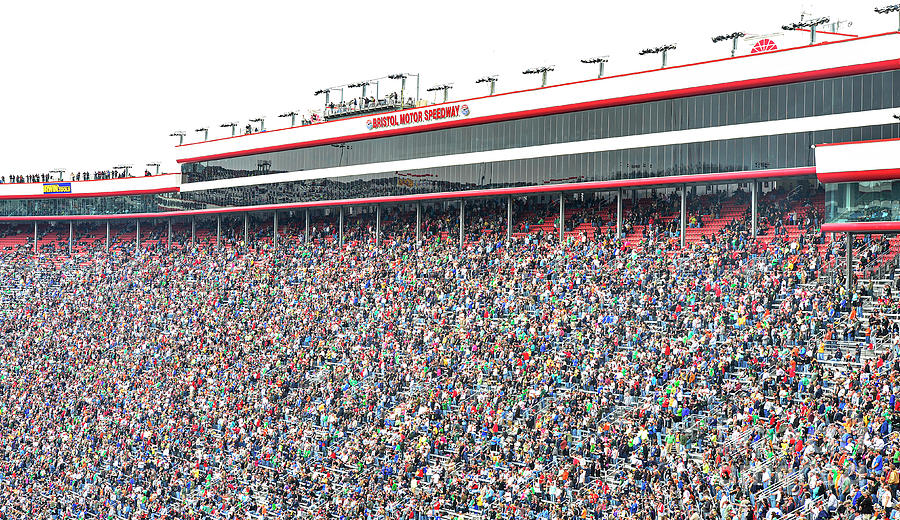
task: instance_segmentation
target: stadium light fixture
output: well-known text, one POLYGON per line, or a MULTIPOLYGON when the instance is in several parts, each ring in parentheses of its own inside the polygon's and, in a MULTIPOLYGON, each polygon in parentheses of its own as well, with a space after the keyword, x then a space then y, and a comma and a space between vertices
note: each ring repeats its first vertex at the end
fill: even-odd
POLYGON ((63 174, 64 174, 66 170, 64 169, 54 169, 49 171, 49 173, 54 174, 58 174, 57 177, 59 181, 63 181, 63 174))
POLYGON ((248 120, 251 122, 256 122, 260 123, 260 132, 265 132, 265 129, 264 124, 265 118, 261 116, 256 118, 248 120))
POLYGON ((604 73, 605 65, 609 60, 609 56, 607 55, 605 56, 601 56, 582 59, 580 61, 585 64, 599 64, 598 77, 599 78, 603 77, 604 73))
POLYGON ((400 100, 400 104, 403 108, 403 98, 405 90, 407 75, 402 73, 397 74, 389 74, 387 77, 390 79, 401 79, 400 100))
POLYGON ((327 107, 331 104, 330 99, 330 95, 331 91, 336 90, 340 91, 341 95, 340 99, 340 103, 343 103, 344 99, 344 87, 331 87, 324 89, 320 89, 314 92, 314 95, 319 96, 317 95, 325 94, 325 106, 327 107))
POLYGON ((179 139, 179 146, 183 144, 183 140, 186 134, 186 132, 182 131, 176 131, 170 134, 169 135, 169 136, 174 137, 178 137, 179 139))
POLYGON ((401 107, 405 106, 404 104, 404 100, 406 81, 408 77, 416 77, 416 94, 415 103, 417 107, 419 99, 420 74, 404 73, 399 73, 397 74, 391 74, 387 76, 390 79, 401 79, 401 90, 400 95, 401 107))
POLYGON ((160 163, 156 162, 151 162, 153 163, 147 163, 146 166, 149 167, 151 166, 155 167, 155 175, 159 175, 159 171, 160 163))
POLYGON ((443 91, 443 101, 445 104, 448 100, 448 96, 449 90, 453 88, 453 85, 450 83, 446 84, 436 85, 425 90, 429 92, 443 91))
POLYGON ((125 175, 126 177, 130 177, 130 172, 129 170, 134 166, 126 164, 121 164, 123 165, 116 166, 112 169, 118 170, 116 169, 122 169, 125 171, 125 175))
MULTIPOLYGON (((875 12, 881 14, 900 13, 900 4, 894 4, 890 5, 880 7, 873 8, 875 12)), ((900 28, 897 29, 900 31, 900 28)))
POLYGON ((547 76, 548 72, 555 70, 555 66, 541 66, 527 69, 522 73, 527 75, 536 74, 541 74, 542 80, 541 87, 545 87, 547 84, 547 76))
POLYGON ((366 87, 372 83, 369 81, 362 81, 355 83, 346 85, 350 88, 357 88, 361 87, 362 89, 362 93, 361 97, 364 99, 366 96, 366 87))
POLYGON ((239 124, 236 122, 230 122, 228 123, 224 123, 220 125, 220 128, 225 128, 230 127, 232 131, 232 136, 234 136, 236 132, 236 128, 239 124))
POLYGON ((713 43, 717 43, 728 40, 732 40, 732 46, 731 55, 733 58, 736 54, 738 42, 739 39, 745 36, 745 32, 738 32, 740 31, 727 34, 719 35, 711 38, 713 43))
POLYGON ((676 49, 676 44, 666 44, 656 47, 643 49, 643 50, 639 52, 639 55, 653 54, 662 54, 662 64, 661 68, 665 68, 667 65, 667 55, 668 51, 676 49))
POLYGON ((327 89, 320 89, 314 92, 314 95, 319 96, 317 95, 325 94, 325 106, 327 107, 330 103, 330 93, 331 89, 327 89))
POLYGON ((208 127, 202 127, 194 130, 198 133, 203 132, 204 137, 202 141, 207 141, 208 139, 208 127))
POLYGON ((293 127, 296 126, 295 123, 296 116, 299 114, 297 111, 289 111, 278 116, 279 118, 286 117, 290 117, 291 119, 291 125, 289 126, 293 127))
POLYGON ((806 20, 804 20, 781 26, 784 31, 807 29, 810 31, 810 45, 815 44, 816 40, 816 28, 831 21, 829 17, 819 17, 806 20))
POLYGON ((478 79, 474 82, 477 84, 486 83, 490 83, 490 94, 491 96, 495 94, 495 86, 498 79, 498 75, 490 75, 478 79))

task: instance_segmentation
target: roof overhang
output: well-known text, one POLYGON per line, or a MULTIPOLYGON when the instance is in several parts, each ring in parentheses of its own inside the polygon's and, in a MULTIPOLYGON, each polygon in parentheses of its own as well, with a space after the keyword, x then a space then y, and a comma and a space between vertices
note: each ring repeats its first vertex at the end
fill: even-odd
POLYGON ((858 182, 900 179, 900 139, 880 140, 827 144, 815 146, 816 172, 818 180, 824 183, 858 182))

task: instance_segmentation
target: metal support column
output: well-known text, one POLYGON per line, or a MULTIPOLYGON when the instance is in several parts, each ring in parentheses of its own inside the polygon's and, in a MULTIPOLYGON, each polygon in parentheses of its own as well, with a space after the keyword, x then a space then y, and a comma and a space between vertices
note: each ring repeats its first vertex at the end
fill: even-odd
POLYGON ((310 212, 308 208, 305 211, 305 225, 304 238, 304 242, 308 244, 309 243, 310 225, 310 212))
POLYGON ((344 209, 342 205, 339 209, 338 236, 339 234, 339 247, 343 248, 344 242, 344 209))
POLYGON ((853 284, 853 234, 848 232, 846 235, 846 263, 845 282, 845 286, 848 291, 852 290, 853 284))
POLYGON ((140 230, 140 221, 136 219, 136 234, 135 241, 136 239, 135 245, 136 249, 135 250, 135 254, 137 254, 140 250, 140 237, 141 239, 140 230))
POLYGON ((513 205, 512 196, 507 196, 507 214, 506 239, 508 243, 511 242, 512 229, 513 225, 512 223, 513 205))
POLYGON ((106 235, 105 248, 106 252, 109 252, 110 242, 110 222, 106 220, 106 235))
POLYGON ((380 247, 381 243, 381 223, 382 213, 381 215, 382 210, 381 205, 376 205, 376 220, 375 241, 375 245, 380 247))
POLYGON ((34 223, 34 240, 33 244, 34 248, 34 253, 37 254, 38 252, 38 223, 36 220, 34 223))
POLYGON ((622 187, 617 190, 616 207, 616 238, 620 240, 622 235, 623 221, 623 197, 624 195, 622 187))
POLYGON ((559 236, 560 244, 565 244, 565 193, 560 193, 559 204, 559 236))
POLYGON ((69 255, 72 256, 73 254, 73 222, 69 220, 69 230, 68 245, 69 255))
POLYGON ((191 248, 195 247, 196 241, 196 219, 195 217, 191 217, 191 248))
POLYGON ((686 203, 687 189, 687 185, 681 185, 681 202, 679 223, 680 225, 680 243, 681 247, 684 247, 686 243, 686 222, 687 212, 686 203))
POLYGON ((751 196, 751 235, 753 238, 757 238, 758 228, 758 198, 759 184, 756 180, 750 182, 751 196))
POLYGON ((422 208, 421 203, 416 202, 416 242, 418 246, 422 241, 421 225, 422 221, 422 208))
POLYGON ((278 223, 277 210, 273 212, 273 247, 277 247, 278 233, 278 223))
POLYGON ((167 250, 171 250, 172 244, 173 233, 172 230, 172 219, 170 218, 168 219, 167 220, 167 250))
POLYGON ((243 232, 244 236, 244 247, 249 249, 249 213, 244 213, 244 228, 243 232))
POLYGON ((217 215, 217 223, 216 244, 216 249, 220 249, 221 247, 221 215, 217 215))
POLYGON ((461 250, 464 248, 465 240, 465 200, 461 198, 460 202, 459 215, 459 247, 461 250))

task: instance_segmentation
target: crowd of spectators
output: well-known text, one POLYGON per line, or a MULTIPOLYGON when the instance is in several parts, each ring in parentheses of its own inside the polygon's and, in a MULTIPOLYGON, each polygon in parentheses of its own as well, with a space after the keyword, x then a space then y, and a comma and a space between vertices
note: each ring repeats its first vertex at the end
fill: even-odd
MULTIPOLYGON (((900 482, 900 445, 897 434, 900 386, 896 287, 892 282, 850 290, 817 276, 824 260, 809 240, 776 240, 760 248, 741 221, 684 249, 667 233, 652 234, 635 245, 608 234, 571 237, 561 246, 556 235, 531 234, 504 241, 505 204, 487 204, 467 210, 473 224, 463 251, 452 238, 457 216, 453 210, 427 212, 422 245, 415 244, 409 211, 387 214, 381 248, 372 243, 373 223, 366 215, 347 216, 344 248, 336 247, 334 214, 315 220, 305 245, 300 220, 288 221, 276 248, 259 227, 245 245, 240 233, 226 234, 227 247, 119 248, 74 259, 9 252, 0 263, 0 518, 209 519, 277 518, 384 519, 575 519, 730 520, 891 518, 900 482)), ((632 218, 648 223, 671 202, 659 201, 632 218)), ((585 203, 583 221, 600 218, 585 203)))
MULTIPOLYGON (((116 169, 91 172, 73 172, 69 173, 65 172, 30 174, 13 174, 6 176, 0 176, 0 184, 5 183, 27 183, 50 182, 91 180, 102 180, 126 178, 135 176, 123 170, 114 170, 116 169)), ((149 170, 144 170, 143 176, 150 176, 151 174, 149 170)))
POLYGON ((11 175, 9 176, 0 176, 0 183, 19 183, 42 182, 49 182, 52 180, 57 180, 51 178, 51 174, 47 173, 43 173, 41 174, 11 175))
POLYGON ((368 97, 354 98, 348 101, 330 102, 325 106, 324 115, 326 119, 355 113, 381 109, 411 108, 416 106, 416 101, 411 97, 402 102, 400 95, 396 92, 392 92, 383 98, 368 97))

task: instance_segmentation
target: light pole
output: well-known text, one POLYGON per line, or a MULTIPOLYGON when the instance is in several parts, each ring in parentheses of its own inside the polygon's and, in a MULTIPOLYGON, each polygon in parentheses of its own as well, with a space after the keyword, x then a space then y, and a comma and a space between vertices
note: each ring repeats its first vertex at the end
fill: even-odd
POLYGON ((732 44, 731 57, 735 56, 737 51, 738 39, 744 37, 746 33, 740 32, 734 32, 729 34, 719 35, 711 38, 713 43, 717 43, 728 40, 732 40, 732 44))
POLYGON ((498 75, 490 75, 478 79, 474 82, 477 84, 486 83, 490 83, 490 96, 493 96, 495 93, 495 86, 498 79, 498 75))
POLYGON ((448 96, 449 90, 453 88, 453 84, 443 84, 439 85, 435 85, 425 90, 429 92, 443 91, 443 101, 445 104, 448 100, 448 96))
MULTIPOLYGON (((881 7, 877 7, 873 10, 877 13, 881 14, 900 13, 900 4, 892 4, 894 5, 889 5, 881 7)), ((900 28, 897 29, 900 31, 900 28)))
POLYGON ((281 117, 290 117, 291 119, 291 123, 291 127, 297 126, 295 124, 295 119, 299 112, 295 111, 290 111, 283 114, 281 114, 277 117, 283 118, 281 117))
POLYGON ((169 135, 169 136, 174 137, 178 136, 179 140, 179 146, 183 144, 183 140, 186 134, 186 132, 182 131, 177 131, 170 134, 169 135))
POLYGON ((231 133, 232 136, 235 136, 236 132, 236 128, 239 124, 236 122, 231 122, 227 123, 220 124, 220 128, 225 128, 230 127, 232 132, 231 133))
POLYGON ((154 166, 155 168, 155 175, 159 175, 159 171, 160 163, 156 162, 152 163, 147 163, 146 165, 147 167, 154 166))
POLYGON ((820 17, 807 20, 803 20, 782 26, 782 29, 788 31, 788 30, 809 29, 810 31, 810 46, 816 43, 816 27, 830 22, 830 17, 820 17))
POLYGON ((676 44, 666 44, 657 47, 651 48, 646 48, 639 52, 639 55, 654 54, 662 54, 662 64, 661 68, 665 68, 667 65, 667 55, 668 51, 676 49, 676 44))
POLYGON ((370 86, 370 81, 364 81, 356 83, 347 85, 348 88, 357 88, 361 87, 362 91, 361 98, 364 100, 366 96, 366 88, 369 84, 370 86))
POLYGON ((314 95, 319 96, 317 95, 325 94, 325 108, 328 108, 331 103, 330 100, 330 94, 332 90, 336 90, 340 91, 340 103, 344 102, 344 87, 329 87, 331 88, 320 89, 314 92, 314 95))
MULTIPOLYGON (((387 76, 390 79, 401 79, 400 100, 400 104, 401 108, 405 108, 404 94, 405 96, 406 79, 411 75, 404 73, 400 73, 396 74, 391 74, 387 76)), ((418 84, 418 74, 416 74, 417 80, 417 86, 418 84)))
POLYGON ((125 173, 125 177, 130 177, 130 168, 132 168, 132 165, 128 165, 122 164, 124 165, 117 166, 112 169, 123 169, 125 173))
POLYGON ((414 74, 410 73, 407 75, 416 77, 416 90, 415 105, 418 106, 420 99, 420 74, 418 73, 414 74))
POLYGON ((248 120, 251 122, 256 122, 260 123, 260 127, 259 131, 261 132, 265 132, 265 129, 264 124, 265 118, 261 116, 256 118, 248 120))
POLYGON ((548 72, 555 70, 555 66, 542 66, 540 67, 530 68, 523 71, 523 74, 529 75, 534 74, 541 74, 541 87, 546 87, 547 83, 547 78, 548 72))
POLYGON ((331 89, 327 89, 320 89, 314 92, 314 95, 317 96, 323 94, 325 94, 325 107, 327 108, 330 103, 330 93, 331 89))
POLYGON ((50 170, 49 173, 53 174, 57 174, 57 177, 59 181, 63 181, 63 174, 64 174, 66 170, 64 169, 57 169, 53 170, 50 170))
POLYGON ((599 64, 598 78, 603 77, 604 73, 605 65, 608 61, 608 56, 603 56, 581 59, 581 63, 588 64, 599 64))
POLYGON ((207 141, 208 139, 208 127, 202 127, 194 130, 198 133, 203 132, 204 138, 203 136, 203 141, 207 141))

